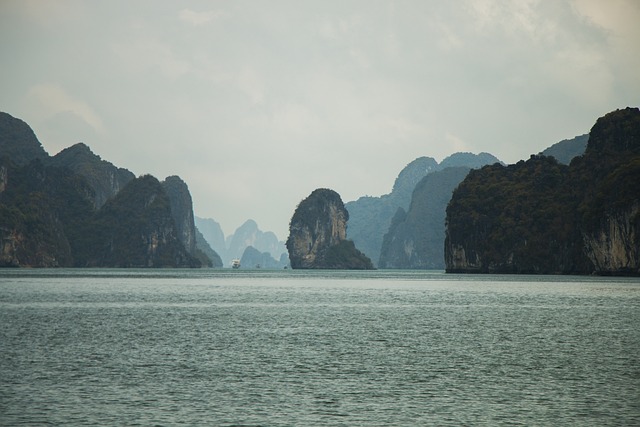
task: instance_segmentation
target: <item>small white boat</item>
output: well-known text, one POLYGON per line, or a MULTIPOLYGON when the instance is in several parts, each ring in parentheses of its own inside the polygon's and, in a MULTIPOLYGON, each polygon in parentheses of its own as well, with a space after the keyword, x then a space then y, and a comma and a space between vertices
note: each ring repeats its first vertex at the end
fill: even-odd
POLYGON ((240 268, 240 260, 238 259, 234 259, 233 261, 232 259, 231 265, 233 269, 237 269, 240 268))

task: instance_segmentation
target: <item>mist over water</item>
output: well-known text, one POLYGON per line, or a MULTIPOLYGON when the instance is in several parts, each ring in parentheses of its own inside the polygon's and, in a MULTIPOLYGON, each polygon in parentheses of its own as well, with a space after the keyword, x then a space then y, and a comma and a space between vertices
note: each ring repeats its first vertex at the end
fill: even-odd
POLYGON ((640 282, 636 279, 517 276, 460 276, 431 272, 366 271, 362 272, 187 270, 0 270, 0 425, 194 425, 245 426, 312 425, 335 426, 372 425, 640 425, 640 282))

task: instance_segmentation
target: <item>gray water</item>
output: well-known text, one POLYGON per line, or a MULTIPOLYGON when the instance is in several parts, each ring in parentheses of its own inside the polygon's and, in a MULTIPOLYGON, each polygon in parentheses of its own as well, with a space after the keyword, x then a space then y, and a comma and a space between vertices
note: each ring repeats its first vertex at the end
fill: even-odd
POLYGON ((166 425, 265 426, 575 425, 596 426, 640 425, 640 280, 574 277, 460 276, 429 272, 334 272, 195 270, 0 270, 0 425, 166 425))

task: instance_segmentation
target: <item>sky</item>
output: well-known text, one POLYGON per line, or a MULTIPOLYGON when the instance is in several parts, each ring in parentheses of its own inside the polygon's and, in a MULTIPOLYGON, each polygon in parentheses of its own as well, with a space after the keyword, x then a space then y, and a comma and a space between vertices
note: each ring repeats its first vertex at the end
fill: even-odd
POLYGON ((561 140, 587 133, 598 118, 610 111, 640 104, 640 0, 603 0, 311 1, 157 1, 1 0, 0 5, 0 109, 30 124, 46 151, 52 155, 78 142, 87 143, 95 154, 138 175, 151 174, 159 179, 178 174, 190 187, 196 216, 216 219, 227 236, 248 219, 254 219, 263 231, 274 231, 281 241, 287 238, 289 221, 298 203, 318 187, 336 190, 345 203, 365 195, 377 196, 388 193, 402 168, 420 155, 440 160, 455 152, 489 152, 508 164, 524 159, 561 140))

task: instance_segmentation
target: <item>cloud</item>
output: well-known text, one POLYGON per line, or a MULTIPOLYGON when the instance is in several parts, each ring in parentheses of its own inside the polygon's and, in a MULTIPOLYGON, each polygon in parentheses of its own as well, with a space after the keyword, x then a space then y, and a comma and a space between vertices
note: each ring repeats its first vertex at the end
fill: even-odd
POLYGON ((264 85, 262 77, 253 69, 245 66, 238 75, 237 79, 237 83, 241 91, 247 95, 253 105, 263 104, 265 99, 264 90, 264 85))
POLYGON ((120 59, 120 63, 131 71, 142 73, 158 70, 167 77, 174 79, 179 77, 191 71, 191 66, 189 62, 178 57, 171 48, 171 45, 150 39, 139 39, 132 42, 124 43, 115 43, 111 45, 111 50, 120 59))
POLYGON ((58 140, 61 147, 81 138, 106 159, 137 173, 178 174, 188 182, 200 215, 211 216, 225 225, 254 217, 262 228, 282 233, 293 209, 315 186, 335 186, 345 201, 360 195, 387 193, 401 168, 417 156, 445 157, 456 151, 487 151, 506 161, 518 161, 557 141, 587 132, 598 116, 613 109, 636 104, 640 91, 638 43, 640 39, 640 5, 637 1, 565 0, 494 0, 367 2, 169 2, 161 6, 151 0, 130 4, 124 1, 42 0, 0 1, 0 42, 6 55, 0 87, 5 109, 29 122, 47 145, 58 140))
POLYGON ((40 84, 30 88, 27 95, 27 101, 34 109, 39 110, 43 118, 49 118, 58 114, 70 112, 82 119, 83 121, 96 131, 101 133, 105 132, 103 122, 97 113, 87 103, 80 99, 76 98, 68 93, 60 86, 56 84, 40 84))
POLYGON ((640 27, 638 23, 640 19, 640 4, 634 0, 611 0, 604 2, 597 0, 573 0, 572 5, 575 11, 591 23, 605 30, 613 37, 624 37, 631 44, 637 45, 640 40, 640 27))
POLYGON ((592 26, 599 29, 606 42, 606 47, 601 52, 607 66, 620 82, 621 90, 627 92, 640 90, 640 79, 636 78, 640 66, 640 19, 640 3, 634 0, 612 0, 605 2, 590 0, 574 0, 571 5, 576 14, 592 26))
POLYGON ((196 12, 190 9, 182 9, 179 14, 180 21, 187 23, 194 26, 200 26, 208 23, 222 16, 222 12, 210 10, 211 11, 196 12))
POLYGON ((287 134, 302 136, 309 134, 314 134, 318 132, 320 128, 319 120, 311 110, 304 105, 293 103, 288 103, 283 105, 278 106, 273 113, 271 125, 278 131, 287 134))
POLYGON ((469 9, 474 17, 476 30, 487 34, 496 31, 504 33, 512 37, 525 37, 536 42, 552 41, 556 36, 557 26, 550 12, 544 9, 548 5, 538 0, 526 0, 505 2, 497 0, 470 0, 469 9))

